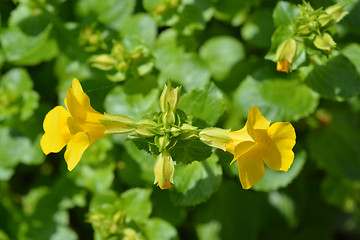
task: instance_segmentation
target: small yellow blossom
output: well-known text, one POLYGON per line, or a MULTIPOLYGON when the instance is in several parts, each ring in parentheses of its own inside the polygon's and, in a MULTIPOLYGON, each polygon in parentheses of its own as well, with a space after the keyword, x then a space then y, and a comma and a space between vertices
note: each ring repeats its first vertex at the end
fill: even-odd
POLYGON ((277 71, 281 71, 284 72, 289 73, 289 70, 291 65, 289 61, 287 60, 281 60, 283 61, 278 61, 277 64, 277 71))
POLYGON ((73 170, 80 160, 85 150, 96 140, 105 136, 105 126, 100 123, 99 120, 104 118, 104 115, 96 111, 91 107, 89 97, 84 92, 78 80, 74 78, 72 82, 72 87, 67 90, 66 98, 64 100, 66 108, 61 106, 57 106, 47 113, 43 123, 43 128, 45 132, 41 139, 41 148, 46 155, 50 153, 58 153, 66 144, 65 159, 69 171, 73 170))
POLYGON ((294 154, 292 150, 295 144, 296 135, 293 126, 288 122, 279 122, 275 123, 270 126, 270 121, 266 120, 261 113, 258 108, 254 106, 249 110, 247 123, 241 130, 229 132, 230 141, 226 143, 226 150, 234 155, 232 163, 237 159, 240 181, 244 189, 248 189, 260 180, 264 175, 264 162, 271 170, 286 171, 290 168, 294 158, 294 154))

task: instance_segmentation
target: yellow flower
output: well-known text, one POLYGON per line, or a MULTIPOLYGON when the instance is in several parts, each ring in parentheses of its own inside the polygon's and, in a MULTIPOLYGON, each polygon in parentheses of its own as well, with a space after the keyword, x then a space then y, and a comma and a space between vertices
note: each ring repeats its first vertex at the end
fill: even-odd
POLYGON ((44 153, 47 155, 52 152, 57 154, 66 144, 65 159, 69 171, 73 170, 80 160, 85 150, 96 140, 105 136, 105 132, 106 128, 99 121, 99 119, 103 119, 104 115, 96 111, 91 107, 89 97, 84 92, 78 80, 74 78, 72 82, 72 88, 68 88, 65 101, 66 110, 63 106, 57 106, 47 113, 43 123, 43 128, 45 132, 41 139, 41 147, 44 153))
POLYGON ((274 170, 287 171, 290 167, 294 158, 294 154, 292 150, 295 144, 296 135, 293 126, 288 122, 279 122, 275 123, 270 126, 270 122, 264 118, 258 108, 254 106, 249 110, 247 123, 241 130, 229 132, 230 141, 226 143, 226 150, 234 155, 234 158, 231 163, 233 163, 237 159, 240 181, 244 189, 248 189, 260 180, 264 175, 264 162, 270 169, 274 170))

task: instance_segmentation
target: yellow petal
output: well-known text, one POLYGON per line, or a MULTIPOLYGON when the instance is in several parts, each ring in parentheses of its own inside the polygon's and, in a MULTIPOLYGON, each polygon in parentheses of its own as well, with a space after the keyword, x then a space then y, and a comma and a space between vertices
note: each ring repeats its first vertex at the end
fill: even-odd
POLYGON ((248 117, 246 125, 248 133, 253 139, 255 138, 254 129, 260 129, 258 130, 270 128, 269 127, 270 123, 261 113, 259 109, 255 106, 251 107, 248 112, 248 117))
POLYGON ((281 71, 284 72, 289 73, 290 65, 291 65, 289 61, 285 59, 286 60, 278 61, 277 62, 277 71, 281 71))
POLYGON ((230 140, 225 144, 226 150, 227 151, 233 154, 235 153, 235 147, 240 143, 246 141, 254 141, 248 133, 246 126, 241 129, 241 130, 229 132, 228 136, 232 139, 230 140))
POLYGON ((162 186, 160 181, 159 180, 158 184, 161 190, 162 189, 163 190, 171 188, 171 184, 170 181, 166 181, 164 185, 165 186, 162 186))
POLYGON ((263 148, 263 152, 264 160, 266 164, 270 169, 275 170, 287 171, 290 167, 292 163, 294 158, 294 154, 292 150, 295 144, 296 136, 295 131, 292 125, 288 122, 277 122, 270 126, 268 131, 269 137, 271 142, 263 148))
POLYGON ((247 152, 237 159, 238 163, 239 176, 241 184, 244 189, 248 189, 260 180, 261 180, 265 173, 264 169, 264 165, 260 154, 259 156, 259 151, 258 147, 254 147, 254 148, 247 152))
POLYGON ((236 145, 236 147, 234 149, 234 154, 233 152, 234 157, 231 163, 229 164, 231 164, 237 159, 251 149, 256 145, 256 143, 252 141, 245 141, 236 145))
POLYGON ((84 152, 88 147, 90 144, 89 138, 87 134, 83 132, 79 132, 70 140, 67 146, 67 148, 65 152, 65 160, 68 166, 68 170, 71 171, 73 170, 80 160, 84 152))
POLYGON ((71 135, 69 131, 67 123, 67 119, 70 115, 63 106, 57 106, 47 113, 44 120, 43 124, 43 128, 45 132, 40 141, 41 147, 43 151, 46 155, 53 151, 55 153, 60 151, 67 143, 71 139, 71 135))
POLYGON ((88 96, 84 93, 79 81, 75 78, 74 78, 72 83, 72 87, 67 90, 66 98, 64 102, 69 111, 73 117, 84 121, 97 121, 100 117, 104 116, 103 115, 93 109, 90 104, 90 100, 88 96))

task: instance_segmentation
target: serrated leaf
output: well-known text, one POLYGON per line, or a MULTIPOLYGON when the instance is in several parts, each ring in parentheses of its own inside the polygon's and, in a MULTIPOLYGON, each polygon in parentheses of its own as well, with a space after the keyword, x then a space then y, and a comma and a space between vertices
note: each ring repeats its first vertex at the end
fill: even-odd
POLYGON ((304 151, 299 151, 301 152, 296 152, 295 155, 294 161, 290 168, 287 172, 276 171, 272 170, 267 167, 265 167, 265 175, 259 182, 255 184, 252 188, 258 191, 263 191, 268 192, 272 191, 277 190, 280 188, 286 187, 289 184, 299 175, 305 163, 306 157, 306 152, 304 151))
POLYGON ((272 121, 293 121, 307 116, 315 110, 318 104, 319 96, 300 81, 287 79, 288 80, 277 79, 273 79, 265 81, 256 81, 253 77, 249 76, 242 82, 236 91, 234 99, 236 105, 240 107, 244 113, 253 106, 257 106, 266 118, 272 121))
POLYGON ((159 96, 159 89, 153 89, 146 95, 139 93, 127 93, 124 87, 118 86, 111 90, 105 99, 104 105, 107 112, 111 114, 117 114, 122 115, 133 118, 133 119, 138 120, 142 118, 146 113, 152 112, 158 109, 158 102, 157 100, 159 96))
POLYGON ((146 237, 146 239, 153 240, 160 240, 158 239, 167 240, 177 240, 178 236, 176 228, 166 221, 160 218, 152 218, 146 222, 144 229, 144 233, 146 237))
POLYGON ((243 45, 236 39, 232 37, 226 36, 220 36, 218 37, 214 37, 206 41, 201 47, 199 53, 200 57, 205 60, 209 67, 211 73, 215 80, 221 81, 225 79, 229 74, 233 66, 239 61, 244 58, 245 54, 243 45))
POLYGON ((196 161, 201 161, 209 157, 212 153, 212 148, 207 145, 206 145, 199 140, 188 140, 186 141, 180 141, 171 149, 169 151, 174 160, 178 163, 186 163, 184 164, 190 163, 196 161))
POLYGON ((200 162, 195 161, 190 164, 180 164, 175 166, 174 181, 175 182, 173 191, 171 191, 171 198, 175 205, 182 206, 189 206, 199 204, 205 201, 216 191, 219 186, 221 182, 222 175, 222 171, 221 166, 217 164, 218 158, 214 155, 208 159, 200 162))
POLYGON ((218 89, 214 83, 210 83, 200 89, 195 90, 191 92, 186 93, 185 95, 181 96, 180 101, 178 108, 184 111, 187 115, 191 115, 206 121, 208 123, 213 126, 217 123, 220 117, 224 114, 225 110, 223 93, 218 89))
POLYGON ((322 65, 316 65, 312 71, 308 75, 305 80, 306 84, 315 91, 319 93, 321 96, 335 100, 341 101, 345 99, 349 98, 360 93, 360 80, 359 73, 357 72, 355 67, 350 60, 342 55, 338 55, 328 61, 322 65))
POLYGON ((283 1, 278 1, 273 12, 274 25, 277 27, 282 26, 286 26, 290 24, 291 22, 300 12, 299 8, 295 5, 295 4, 283 1))

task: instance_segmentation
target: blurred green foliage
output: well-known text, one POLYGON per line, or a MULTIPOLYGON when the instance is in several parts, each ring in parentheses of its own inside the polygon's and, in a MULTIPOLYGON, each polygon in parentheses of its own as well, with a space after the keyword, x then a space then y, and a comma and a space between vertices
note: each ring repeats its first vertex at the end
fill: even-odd
POLYGON ((115 239, 200 239, 360 239, 360 233, 360 42, 360 0, 310 1, 314 9, 341 3, 350 14, 329 30, 338 46, 327 56, 313 55, 310 49, 298 48, 292 74, 277 72, 275 63, 264 59, 272 59, 279 44, 291 35, 290 22, 299 14, 298 1, 182 0, 0 0, 0 239, 38 240, 115 239), (291 121, 296 129, 297 139, 294 162, 288 173, 267 171, 265 177, 250 190, 243 190, 239 182, 236 164, 229 166, 232 156, 219 150, 213 151, 198 140, 184 143, 171 153, 176 163, 174 179, 175 184, 170 190, 162 191, 153 184, 154 177, 153 168, 155 160, 142 141, 128 141, 126 136, 116 135, 98 140, 84 154, 79 164, 72 172, 67 172, 63 154, 43 155, 39 144, 44 116, 54 106, 63 104, 66 90, 75 76, 80 80, 94 107, 98 111, 124 115, 137 119, 159 110, 159 95, 168 78, 176 85, 182 85, 183 92, 179 105, 194 126, 214 126, 236 130, 243 128, 248 108, 256 105, 267 119, 274 121, 291 121))

